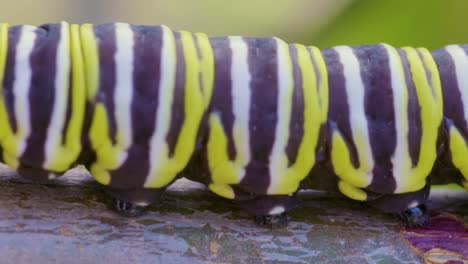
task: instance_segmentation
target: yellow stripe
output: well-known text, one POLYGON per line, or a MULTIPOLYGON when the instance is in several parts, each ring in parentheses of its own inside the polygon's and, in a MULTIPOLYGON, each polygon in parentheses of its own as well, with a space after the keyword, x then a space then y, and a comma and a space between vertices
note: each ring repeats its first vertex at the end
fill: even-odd
POLYGON ((209 39, 206 34, 202 33, 196 33, 196 41, 200 50, 201 54, 201 58, 199 67, 202 74, 202 81, 203 85, 202 88, 204 100, 205 108, 206 109, 208 108, 211 101, 213 91, 214 73, 214 57, 213 50, 210 43, 209 39))
POLYGON ((372 169, 374 165, 371 148, 369 140, 368 130, 363 100, 361 96, 365 95, 365 89, 364 84, 360 75, 360 69, 357 70, 353 67, 359 67, 359 63, 358 59, 350 47, 346 46, 335 47, 335 49, 344 67, 343 71, 343 75, 345 79, 345 87, 347 91, 347 96, 349 117, 352 133, 352 140, 356 148, 359 162, 359 167, 355 167, 351 160, 351 154, 345 139, 338 128, 332 128, 332 137, 331 158, 334 170, 340 179, 353 186, 361 188, 365 187, 370 183, 372 174, 372 169), (358 98, 354 93, 359 93, 358 98))
MULTIPOLYGON (((238 175, 245 165, 245 158, 239 152, 234 161, 231 161, 228 156, 228 142, 227 137, 224 131, 222 123, 218 114, 212 113, 209 118, 209 125, 210 129, 209 138, 207 144, 208 159, 211 175, 211 180, 217 185, 235 184, 238 183, 238 175)), ((245 138, 240 138, 241 135, 237 134, 237 139, 234 134, 234 141, 238 141, 242 142, 245 138)))
MULTIPOLYGON (((0 25, 0 83, 3 83, 4 74, 8 48, 8 29, 9 25, 4 23, 3 23, 1 24, 0 25)), ((1 93, 0 96, 3 96, 3 93, 1 93)))
MULTIPOLYGON (((81 45, 78 25, 71 25, 65 24, 64 26, 69 27, 70 30, 67 29, 67 36, 70 47, 70 54, 66 54, 66 56, 71 56, 72 64, 72 81, 71 86, 72 100, 71 116, 68 124, 63 124, 68 127, 65 133, 65 144, 61 145, 61 139, 56 141, 60 144, 55 147, 53 154, 53 158, 46 169, 58 172, 66 171, 77 159, 81 151, 81 131, 83 122, 84 114, 85 96, 83 58, 81 51, 81 45)), ((68 82, 65 87, 69 90, 68 82)))
POLYGON ((366 192, 344 181, 339 181, 338 183, 338 187, 341 193, 352 199, 360 201, 364 201, 367 199, 367 195, 366 192))
MULTIPOLYGON (((108 135, 109 128, 106 110, 103 103, 96 103, 93 115, 92 116, 92 121, 89 133, 92 148, 96 151, 96 161, 92 164, 90 169, 93 176, 99 183, 106 185, 110 183, 110 176, 106 168, 115 168, 118 164, 116 152, 112 147, 112 142, 108 135)), ((84 71, 86 79, 86 90, 87 100, 91 103, 93 103, 99 87, 99 76, 100 74, 98 50, 96 38, 94 34, 93 25, 89 24, 85 24, 81 26, 81 43, 84 57, 84 71)))
MULTIPOLYGON (((8 116, 5 103, 5 99, 2 92, 0 95, 0 127, 3 129, 0 129, 0 138, 1 144, 3 148, 3 154, 4 162, 9 166, 15 170, 19 166, 16 153, 18 148, 17 145, 18 143, 16 138, 13 133, 11 126, 9 122, 8 116)), ((8 32, 9 24, 0 24, 0 83, 3 83, 3 81, 5 70, 5 66, 7 58, 8 46, 8 32)))
POLYGON ((339 129, 332 130, 332 143, 331 158, 334 170, 337 175, 344 181, 356 187, 362 188, 368 186, 368 181, 366 173, 362 166, 355 168, 351 161, 351 155, 347 145, 344 138, 338 130, 339 129))
POLYGON ((441 93, 441 87, 439 75, 436 64, 431 55, 426 49, 418 49, 422 54, 422 61, 415 48, 404 48, 410 67, 418 98, 420 109, 422 130, 421 135, 420 152, 418 164, 413 168, 412 172, 405 177, 402 177, 402 184, 397 191, 400 193, 418 191, 424 187, 426 178, 429 174, 435 161, 437 154, 436 146, 439 127, 441 123, 443 115, 443 106, 441 93), (424 64, 430 73, 431 80, 427 80, 424 64))
MULTIPOLYGON (((18 145, 18 141, 14 134, 10 125, 5 103, 5 99, 3 96, 3 92, 0 95, 0 125, 3 129, 0 129, 0 136, 1 144, 3 148, 3 155, 4 161, 10 168, 17 169, 19 165, 19 162, 17 158, 18 145)), ((1 31, 0 36, 0 51, 1 83, 3 83, 4 74, 8 48, 8 24, 2 24, 0 28, 1 31)), ((19 31, 18 34, 22 34, 19 31)))
POLYGON ((222 197, 229 199, 233 199, 235 198, 235 194, 233 189, 230 185, 222 184, 212 184, 214 183, 210 184, 209 183, 208 187, 212 192, 222 197))
MULTIPOLYGON (((201 43, 200 47, 202 55, 201 59, 198 58, 195 42, 190 32, 180 31, 180 39, 183 49, 183 55, 185 59, 185 94, 184 99, 185 117, 176 145, 173 157, 169 158, 166 153, 162 159, 162 165, 156 176, 150 181, 145 183, 145 188, 159 188, 165 186, 170 183, 187 164, 195 148, 195 144, 201 120, 210 99, 205 98, 205 96, 211 96, 214 72, 214 66, 212 50, 205 36, 200 34, 196 36, 201 43), (202 78, 201 84, 199 81, 200 73, 202 78)), ((182 61, 178 59, 178 64, 182 61)))
MULTIPOLYGON (((269 190, 269 194, 287 194, 294 193, 298 188, 300 183, 308 174, 312 168, 315 162, 315 150, 317 146, 319 137, 320 126, 327 119, 322 119, 327 112, 327 99, 320 104, 320 100, 324 100, 323 96, 328 95, 328 89, 326 71, 323 58, 317 49, 312 48, 312 53, 314 61, 318 65, 320 77, 320 81, 317 88, 317 77, 311 59, 306 47, 296 44, 298 62, 302 77, 302 85, 304 104, 304 121, 303 125, 304 131, 299 147, 295 163, 288 167, 288 158, 284 149, 282 160, 280 163, 282 165, 277 172, 280 176, 274 189, 269 190)), ((298 135, 289 135, 289 137, 294 136, 298 135)))
POLYGON ((232 90, 230 95, 233 101, 232 110, 235 116, 233 122, 232 133, 236 154, 235 160, 230 160, 228 153, 228 141, 223 126, 222 122, 218 113, 211 113, 208 120, 209 132, 209 136, 207 144, 207 156, 212 184, 208 186, 211 191, 223 197, 231 199, 234 198, 234 192, 229 185, 239 183, 243 178, 245 173, 244 168, 248 163, 250 159, 249 153, 250 151, 249 146, 248 123, 248 110, 240 106, 240 99, 245 107, 249 107, 250 101, 250 88, 248 85, 250 75, 247 70, 247 58, 248 54, 247 44, 241 39, 237 37, 230 37, 229 40, 230 49, 232 49, 232 56, 231 75, 232 90), (234 75, 234 71, 239 75, 234 75), (242 70, 244 72, 236 72, 242 70))
POLYGON ((67 149, 79 155, 81 151, 81 135, 83 126, 86 100, 86 89, 85 74, 84 57, 82 52, 80 34, 80 29, 79 25, 73 24, 71 27, 71 47, 72 69, 72 100, 71 117, 66 134, 66 141, 65 145, 67 149))
POLYGON ((441 116, 443 113, 443 105, 442 91, 440 77, 438 70, 437 65, 431 53, 425 48, 419 48, 417 49, 422 56, 423 62, 427 69, 430 73, 429 85, 432 86, 431 92, 435 94, 433 95, 434 99, 433 103, 437 104, 439 107, 434 110, 441 116))
POLYGON ((320 83, 318 84, 318 88, 319 92, 318 93, 321 111, 320 112, 321 119, 321 123, 326 123, 328 120, 329 93, 328 82, 328 76, 326 64, 321 52, 317 47, 309 47, 316 66, 318 70, 320 77, 320 83))
MULTIPOLYGON (((0 26, 0 83, 3 84, 4 74, 5 74, 5 66, 7 58, 8 46, 8 29, 9 25, 1 23, 0 26)), ((0 99, 0 127, 3 129, 0 129, 0 141, 4 141, 6 136, 12 134, 11 128, 9 123, 4 100, 3 93, 2 91, 0 94, 1 101, 0 99)), ((2 84, 2 90, 3 86, 2 84)))
POLYGON ((102 184, 107 185, 110 181, 110 177, 107 168, 115 168, 118 166, 118 162, 116 152, 112 146, 112 142, 108 135, 109 128, 106 110, 103 103, 96 103, 94 113, 92 120, 91 128, 89 133, 92 147, 96 152, 96 161, 91 166, 91 172, 93 176, 96 180, 102 184))
POLYGON ((468 182, 468 147, 464 138, 459 131, 454 125, 450 125, 449 129, 449 133, 450 139, 449 144, 450 152, 451 150, 452 161, 457 169, 459 169, 462 174, 465 178, 465 182, 468 182))
POLYGON ((220 117, 216 114, 211 114, 209 118, 209 129, 210 127, 209 138, 207 144, 207 148, 208 156, 207 154, 208 163, 211 175, 211 180, 213 183, 208 186, 211 191, 223 197, 230 199, 234 199, 234 193, 228 184, 234 184, 238 183, 238 176, 244 164, 240 163, 243 160, 241 155, 236 155, 235 161, 230 161, 227 153, 228 145, 227 138, 224 132, 220 117))
MULTIPOLYGON (((116 134, 116 144, 114 144, 109 136, 109 121, 104 103, 96 103, 90 131, 91 144, 96 153, 96 159, 95 163, 91 165, 91 171, 96 180, 103 184, 109 184, 110 180, 109 170, 115 170, 127 159, 127 150, 131 144, 131 126, 121 126, 127 123, 129 117, 128 113, 129 109, 123 109, 129 106, 126 101, 131 99, 125 98, 127 100, 118 101, 113 98, 116 104, 116 122, 117 127, 116 134), (119 108, 121 105, 123 108, 119 108)), ((130 70, 133 66, 122 63, 128 63, 126 55, 134 56, 125 52, 129 52, 123 44, 129 44, 124 41, 131 40, 133 33, 127 24, 116 24, 116 44, 117 48, 115 61, 117 69, 128 66, 130 70), (121 58, 124 62, 120 61, 121 58)), ((116 84, 116 92, 122 92, 122 89, 135 89, 128 85, 127 79, 120 80, 117 77, 116 84)), ((100 67, 94 64, 98 60, 90 60, 91 64, 89 68, 100 67)), ((99 88, 88 87, 91 93, 97 94, 93 91, 99 88)), ((95 98, 93 94, 89 99, 95 98)), ((99 86, 96 82, 94 87, 99 86)), ((97 80, 97 77, 90 80, 97 80)), ((87 38, 96 38, 89 36, 87 38)))
POLYGON ((99 60, 98 49, 96 40, 92 24, 83 24, 80 29, 81 37, 81 42, 83 53, 84 65, 85 69, 86 85, 86 92, 88 101, 93 101, 97 93, 99 81, 99 60))

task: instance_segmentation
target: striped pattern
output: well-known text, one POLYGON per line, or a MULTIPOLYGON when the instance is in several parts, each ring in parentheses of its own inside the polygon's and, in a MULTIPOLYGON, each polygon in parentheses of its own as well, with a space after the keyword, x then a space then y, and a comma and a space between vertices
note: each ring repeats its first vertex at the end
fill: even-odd
POLYGON ((256 39, 237 37, 211 39, 212 45, 215 52, 215 84, 212 103, 209 113, 209 136, 207 144, 207 156, 211 178, 210 190, 226 198, 235 198, 235 186, 260 194, 292 194, 299 188, 299 184, 308 174, 315 162, 314 151, 318 144, 320 127, 326 120, 328 100, 327 78, 324 60, 317 49, 298 45, 288 45, 277 38, 263 39, 256 39))
MULTIPOLYGON (((436 51, 433 54, 439 68, 443 90, 444 109, 444 113, 448 133, 448 147, 452 161, 456 168, 461 172, 464 177, 463 185, 468 189, 468 161, 466 158, 468 154, 468 145, 466 140, 468 139, 468 49, 468 45, 451 45, 436 51)), ((451 175, 443 175, 448 178, 451 175)))
MULTIPOLYGON (((286 43, 278 38, 247 38, 238 36, 210 38, 203 34, 172 30, 165 26, 136 26, 123 23, 72 25, 64 22, 37 27, 0 25, 0 80, 3 89, 0 95, 0 135, 1 159, 20 173, 31 178, 53 178, 80 162, 84 162, 98 182, 120 189, 147 188, 164 188, 182 174, 206 183, 211 191, 226 198, 239 199, 244 195, 290 195, 296 192, 305 178, 316 187, 320 181, 332 180, 342 193, 355 200, 372 200, 381 195, 417 192, 423 188, 437 158, 437 149, 447 143, 451 162, 468 181, 468 90, 468 46, 452 45, 431 53, 423 48, 407 48, 397 49, 385 44, 352 47, 341 46, 321 51, 314 47, 286 43), (314 171, 318 163, 334 173, 332 179, 314 171), (201 175, 193 176, 184 171, 191 163, 201 175), (443 123, 447 129, 447 136, 439 129, 443 123)), ((277 204, 265 211, 277 214, 290 207, 277 204)))
POLYGON ((81 50, 79 45, 80 40, 77 34, 78 26, 63 23, 36 27, 30 26, 2 27, 2 37, 8 36, 7 43, 3 43, 7 49, 4 59, 5 67, 3 74, 3 94, 0 106, 0 120, 2 127, 0 138, 3 149, 3 160, 10 166, 26 176, 33 178, 53 178, 69 169, 76 161, 81 152, 81 139, 84 110, 84 96, 85 92, 81 50))
POLYGON ((330 114, 328 119, 331 130, 331 159, 335 173, 340 179, 339 190, 349 197, 358 200, 369 199, 367 191, 378 193, 399 193, 414 192, 423 188, 436 158, 436 145, 438 130, 442 120, 442 102, 440 82, 434 60, 425 49, 404 48, 398 51, 387 45, 378 45, 354 47, 341 46, 323 52, 326 60, 329 73, 330 101, 330 114))
POLYGON ((92 94, 88 99, 94 108, 90 130, 90 137, 92 149, 96 156, 90 167, 92 173, 99 182, 119 188, 161 188, 171 183, 187 164, 194 150, 200 123, 210 98, 213 82, 212 50, 205 35, 186 32, 174 32, 164 26, 156 27, 136 26, 120 23, 95 26, 83 26, 82 31, 88 42, 85 57, 90 57, 86 70, 92 74, 96 74, 89 88, 92 94))

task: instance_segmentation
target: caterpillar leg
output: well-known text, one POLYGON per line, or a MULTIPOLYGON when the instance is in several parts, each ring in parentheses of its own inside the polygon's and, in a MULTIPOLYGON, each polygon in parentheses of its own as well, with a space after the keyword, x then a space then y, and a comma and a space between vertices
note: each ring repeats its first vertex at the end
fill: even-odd
POLYGON ((255 216, 255 221, 258 225, 271 228, 278 228, 287 226, 289 222, 289 218, 286 212, 298 205, 298 200, 296 194, 290 195, 263 195, 257 196, 252 199, 239 201, 239 207, 244 210, 251 214, 255 216))
POLYGON ((112 196, 113 200, 113 205, 115 210, 122 215, 131 217, 141 215, 149 205, 158 203, 164 190, 165 189, 147 189, 143 188, 123 189, 110 188, 106 191, 112 196))
POLYGON ((426 184, 424 188, 418 191, 410 193, 396 194, 391 194, 385 195, 375 200, 369 201, 368 200, 368 204, 382 211, 397 214, 405 223, 407 225, 411 227, 417 226, 421 226, 428 222, 429 218, 429 211, 427 207, 427 200, 429 196, 430 188, 430 184, 426 184))
POLYGON ((407 226, 412 227, 421 226, 427 223, 428 222, 430 217, 428 211, 427 206, 424 204, 420 204, 413 207, 411 207, 399 213, 398 216, 404 221, 407 226))
POLYGON ((289 218, 287 214, 286 213, 282 213, 282 214, 275 215, 271 215, 255 216, 255 222, 260 226, 268 227, 273 229, 274 228, 279 228, 287 226, 289 222, 289 218))

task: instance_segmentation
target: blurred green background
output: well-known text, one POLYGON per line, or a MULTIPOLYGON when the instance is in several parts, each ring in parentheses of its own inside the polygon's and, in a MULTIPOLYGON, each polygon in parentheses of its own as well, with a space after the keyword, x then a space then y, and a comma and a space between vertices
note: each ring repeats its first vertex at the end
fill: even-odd
POLYGON ((0 0, 0 20, 14 24, 38 24, 63 20, 78 23, 88 22, 97 23, 118 21, 139 24, 164 24, 174 29, 182 29, 205 32, 212 36, 226 35, 265 36, 278 36, 289 42, 298 42, 323 48, 344 44, 352 45, 384 42, 397 46, 424 46, 430 48, 435 48, 451 43, 468 43, 468 27, 466 21, 468 6, 468 1, 462 0, 437 1, 433 0, 278 0, 106 0, 0 0))

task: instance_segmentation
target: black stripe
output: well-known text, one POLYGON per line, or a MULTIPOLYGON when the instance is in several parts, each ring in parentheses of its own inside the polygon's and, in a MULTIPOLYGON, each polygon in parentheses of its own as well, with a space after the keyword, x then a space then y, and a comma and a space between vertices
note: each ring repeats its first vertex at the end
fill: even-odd
POLYGON ((343 66, 339 58, 339 54, 333 49, 328 49, 321 51, 327 67, 329 87, 329 103, 328 120, 331 127, 331 133, 335 129, 339 130, 349 149, 351 161, 354 167, 358 168, 360 164, 358 159, 356 147, 353 142, 349 113, 349 108, 347 100, 347 96, 345 85, 345 79, 343 66))
POLYGON ((210 40, 213 51, 215 63, 214 86, 210 113, 218 113, 225 133, 227 137, 227 148, 229 159, 234 160, 237 154, 234 143, 233 136, 233 128, 235 117, 234 118, 232 99, 232 78, 231 74, 232 60, 232 52, 230 48, 230 43, 228 38, 215 38, 210 40))
POLYGON ((15 108, 13 86, 16 78, 15 74, 16 56, 16 51, 19 40, 20 39, 22 26, 15 26, 10 28, 9 27, 8 42, 8 47, 6 60, 4 73, 3 86, 3 96, 4 96, 6 112, 8 116, 8 120, 11 127, 13 133, 17 133, 17 121, 15 115, 14 106, 15 108))
POLYGON ((276 125, 278 121, 277 111, 278 89, 278 62, 277 53, 278 47, 275 39, 270 38, 266 39, 261 39, 245 38, 248 48, 248 63, 251 76, 251 98, 249 128, 251 152, 251 160, 246 169, 246 174, 240 184, 245 190, 259 194, 265 194, 270 183, 269 166, 269 160, 275 138, 276 125))
POLYGON ((29 166, 34 166, 41 167, 45 159, 45 146, 47 134, 51 119, 55 97, 55 80, 57 72, 56 66, 57 50, 61 34, 61 24, 51 24, 39 27, 36 31, 36 37, 32 54, 30 60, 32 72, 31 84, 28 96, 30 108, 30 115, 31 133, 26 142, 26 148, 20 159, 22 164, 29 166))
MULTIPOLYGON (((68 90, 68 95, 66 108, 66 112, 64 125, 62 129, 62 142, 63 146, 66 142, 67 138, 67 132, 69 128, 71 119, 72 111, 74 105, 73 96, 73 77, 72 70, 71 66, 69 70, 69 84, 67 88, 68 90)), ((80 103, 82 102, 78 102, 78 104, 80 103)))
POLYGON ((418 56, 421 61, 422 65, 424 69, 428 85, 429 85, 429 88, 433 97, 435 98, 436 96, 434 89, 435 89, 434 84, 432 81, 432 75, 427 66, 424 60, 424 58, 420 50, 416 50, 418 56))
MULTIPOLYGON (((202 55, 201 49, 199 44, 198 39, 196 35, 192 33, 191 35, 194 41, 194 45, 196 50, 198 60, 201 62, 203 56, 202 55)), ((198 73, 198 82, 201 94, 204 94, 204 88, 205 88, 203 84, 203 75, 201 69, 198 73)))
POLYGON ((320 95, 321 91, 321 87, 320 86, 322 81, 322 77, 317 65, 317 62, 316 62, 312 52, 311 48, 307 48, 307 50, 309 54, 310 60, 312 63, 313 68, 315 76, 316 76, 316 81, 317 97, 319 105, 319 106, 322 110, 324 108, 321 96, 320 95))
POLYGON ((405 74, 405 78, 408 91, 408 124, 409 128, 408 137, 409 151, 413 166, 416 166, 418 163, 420 152, 421 138, 422 134, 421 115, 419 102, 418 97, 415 86, 408 60, 406 56, 406 52, 400 49, 398 51, 401 59, 405 74))
POLYGON ((432 52, 432 55, 437 65, 440 77, 442 87, 443 87, 442 91, 443 99, 444 117, 452 120, 452 121, 465 138, 468 138, 468 132, 466 126, 463 103, 461 97, 460 87, 458 87, 458 83, 454 61, 448 52, 443 48, 432 52))
POLYGON ((112 143, 116 145, 116 120, 115 113, 114 96, 116 81, 116 66, 115 62, 116 44, 116 29, 114 24, 102 24, 94 27, 94 30, 98 45, 99 65, 99 85, 95 101, 103 104, 106 108, 109 133, 109 137, 112 143))
POLYGON ((300 145, 302 141, 304 134, 304 112, 305 108, 304 104, 303 83, 303 79, 301 69, 298 60, 298 55, 297 48, 293 45, 289 45, 289 51, 292 63, 292 72, 294 84, 293 90, 293 94, 291 100, 292 105, 291 114, 291 118, 289 126, 289 137, 286 148, 286 152, 289 162, 289 166, 293 165, 296 161, 300 145))
POLYGON ((174 92, 173 98, 173 102, 171 108, 171 121, 169 131, 166 137, 167 142, 169 147, 169 155, 171 158, 174 154, 178 138, 185 120, 185 90, 186 72, 185 59, 183 49, 183 45, 181 39, 181 33, 177 32, 174 32, 175 41, 176 45, 176 76, 174 92))
POLYGON ((135 188, 143 186, 150 169, 150 143, 154 130, 159 98, 160 86, 159 88, 161 65, 163 32, 161 27, 137 26, 131 26, 134 36, 134 43, 133 52, 134 56, 133 73, 133 95, 131 104, 132 134, 133 143, 127 152, 128 156, 124 163, 116 170, 111 171, 112 176, 110 185, 119 188, 135 188))
POLYGON ((352 48, 354 53, 359 62, 361 76, 365 91, 364 98, 364 105, 368 128, 368 132, 370 144, 374 161, 373 176, 371 184, 365 189, 382 193, 393 193, 396 187, 396 182, 393 176, 393 170, 392 157, 396 148, 396 134, 393 91, 390 67, 388 54, 386 48, 381 45, 370 45, 352 48))

